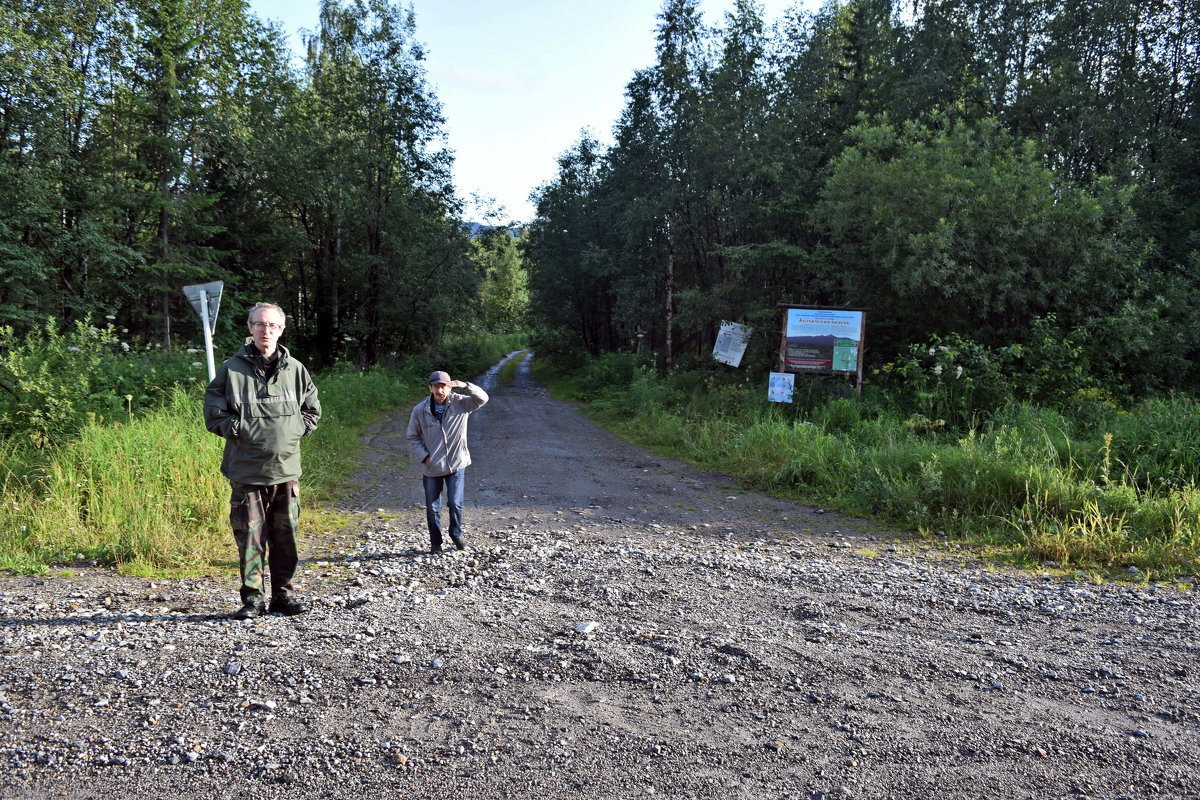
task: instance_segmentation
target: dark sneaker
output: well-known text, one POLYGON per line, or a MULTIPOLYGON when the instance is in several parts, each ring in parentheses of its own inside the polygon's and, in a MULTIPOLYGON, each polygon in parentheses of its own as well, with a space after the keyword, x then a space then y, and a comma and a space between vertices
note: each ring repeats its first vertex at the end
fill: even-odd
POLYGON ((455 537, 451 537, 455 549, 461 551, 466 549, 465 535, 460 535, 455 537))
POLYGON ((439 544, 435 544, 431 545, 430 550, 430 554, 438 554, 442 552, 442 546, 439 542, 439 544))
POLYGON ((255 618, 266 614, 266 605, 262 602, 257 603, 248 603, 244 605, 232 614, 232 619, 245 620, 255 618))
POLYGON ((270 604, 269 612, 282 614, 286 616, 293 616, 305 613, 311 610, 311 605, 297 600, 290 596, 282 597, 273 598, 270 604))

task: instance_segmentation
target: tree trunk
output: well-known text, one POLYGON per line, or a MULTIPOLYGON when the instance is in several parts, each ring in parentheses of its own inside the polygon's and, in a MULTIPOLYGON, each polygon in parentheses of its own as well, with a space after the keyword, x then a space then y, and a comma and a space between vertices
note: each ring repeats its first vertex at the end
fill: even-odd
POLYGON ((673 295, 675 256, 675 249, 673 227, 668 219, 667 232, 667 262, 664 289, 665 300, 664 313, 665 322, 664 363, 668 369, 673 365, 673 338, 672 334, 673 316, 673 295))

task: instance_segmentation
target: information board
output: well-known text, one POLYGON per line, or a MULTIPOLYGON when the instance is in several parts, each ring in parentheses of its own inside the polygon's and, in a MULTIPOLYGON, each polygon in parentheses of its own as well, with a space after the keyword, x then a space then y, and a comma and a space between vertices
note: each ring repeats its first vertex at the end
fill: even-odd
POLYGON ((791 373, 854 374, 859 372, 860 355, 864 336, 865 311, 861 309, 827 308, 786 306, 784 316, 781 351, 782 371, 791 373))

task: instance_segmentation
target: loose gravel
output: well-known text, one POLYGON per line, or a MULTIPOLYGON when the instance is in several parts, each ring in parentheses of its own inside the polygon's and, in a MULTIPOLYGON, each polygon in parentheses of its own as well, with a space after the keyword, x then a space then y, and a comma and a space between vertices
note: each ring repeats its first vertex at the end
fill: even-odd
POLYGON ((405 409, 373 427, 357 488, 343 503, 354 521, 341 531, 312 532, 297 583, 315 608, 304 616, 230 620, 237 596, 232 578, 146 581, 76 564, 73 577, 0 576, 0 795, 6 798, 193 797, 321 798, 367 796, 756 798, 1200 797, 1200 617, 1194 589, 1074 581, 991 566, 952 546, 916 543, 862 521, 742 492, 725 479, 647 454, 592 426, 569 406, 550 399, 523 369, 510 387, 491 386, 494 400, 474 416, 466 520, 470 550, 428 556, 417 475, 404 454, 405 409))

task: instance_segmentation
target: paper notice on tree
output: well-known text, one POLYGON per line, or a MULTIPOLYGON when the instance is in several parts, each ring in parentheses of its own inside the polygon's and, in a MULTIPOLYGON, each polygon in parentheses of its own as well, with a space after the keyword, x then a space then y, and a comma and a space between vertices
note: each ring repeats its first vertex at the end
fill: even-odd
POLYGON ((737 323, 723 321, 713 351, 714 360, 736 367, 740 364, 753 328, 737 323))
POLYGON ((771 372, 769 377, 768 398, 771 402, 791 403, 794 390, 794 374, 788 373, 771 372))

